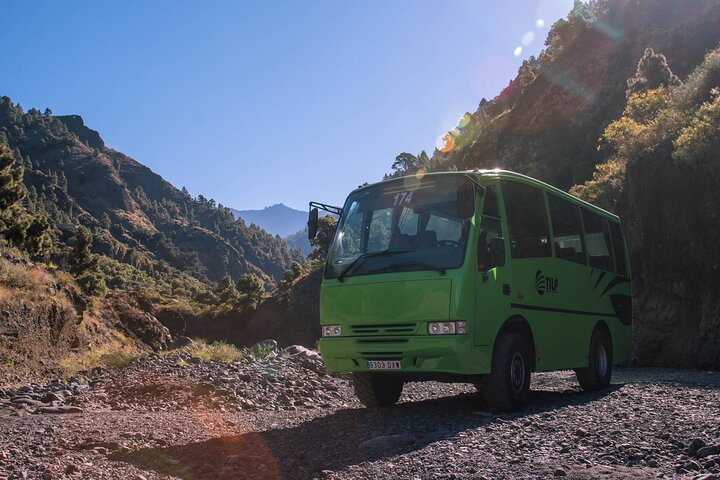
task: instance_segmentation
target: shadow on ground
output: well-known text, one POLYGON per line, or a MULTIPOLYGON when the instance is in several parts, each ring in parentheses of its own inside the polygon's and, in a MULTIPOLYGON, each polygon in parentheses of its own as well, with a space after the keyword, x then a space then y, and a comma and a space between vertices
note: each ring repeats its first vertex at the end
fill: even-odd
MULTIPOLYGON (((422 449, 427 445, 454 437, 460 432, 495 422, 500 414, 479 406, 479 397, 473 393, 403 404, 387 408, 373 409, 345 409, 308 421, 297 426, 216 438, 201 442, 115 454, 109 459, 130 463, 141 469, 188 479, 213 478, 254 479, 309 478, 323 470, 336 471, 355 464, 374 461, 422 449)), ((532 391, 528 407, 524 412, 501 417, 509 420, 521 418, 528 415, 595 401, 620 388, 621 383, 601 392, 592 393, 532 391)))

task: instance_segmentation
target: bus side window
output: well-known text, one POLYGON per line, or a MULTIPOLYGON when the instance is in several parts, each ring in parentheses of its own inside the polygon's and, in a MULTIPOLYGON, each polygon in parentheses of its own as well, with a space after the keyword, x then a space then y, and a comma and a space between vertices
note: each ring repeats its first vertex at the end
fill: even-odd
POLYGON ((614 222, 610 222, 610 230, 615 260, 616 270, 619 275, 627 276, 628 272, 627 266, 625 246, 622 235, 620 225, 614 222))
POLYGON ((589 256, 589 263, 591 267, 613 272, 614 268, 613 261, 611 257, 611 253, 610 238, 607 220, 582 208, 582 217, 585 234, 585 241, 589 256))
POLYGON ((505 265, 504 244, 499 218, 483 217, 480 226, 481 230, 478 239, 477 254, 478 270, 483 271, 496 267, 505 265))
POLYGON ((587 264, 585 249, 582 232, 582 224, 580 218, 580 211, 579 207, 553 194, 549 194, 548 199, 556 257, 585 265, 587 264))
POLYGON ((496 187, 493 185, 491 185, 486 188, 483 209, 483 215, 499 218, 500 217, 498 205, 496 187))
POLYGON ((511 244, 511 258, 528 258, 547 257, 551 255, 547 217, 543 193, 540 189, 520 183, 507 181, 502 183, 502 189, 511 244))

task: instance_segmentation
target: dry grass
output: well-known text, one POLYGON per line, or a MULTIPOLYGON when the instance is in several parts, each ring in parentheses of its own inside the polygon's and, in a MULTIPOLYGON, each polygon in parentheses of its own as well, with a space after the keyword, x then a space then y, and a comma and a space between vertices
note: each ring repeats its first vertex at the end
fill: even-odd
POLYGON ((48 275, 45 276, 34 273, 34 269, 29 269, 20 264, 15 264, 3 259, 0 262, 0 285, 7 287, 28 291, 32 291, 44 286, 44 281, 48 275))
POLYGON ((60 361, 60 365, 68 376, 76 376, 79 372, 91 370, 96 367, 101 367, 110 370, 116 370, 124 368, 136 361, 146 358, 147 354, 142 352, 110 351, 104 348, 101 348, 89 351, 82 354, 78 354, 66 357, 60 361))
POLYGON ((209 343, 201 339, 194 339, 192 344, 182 349, 194 357, 207 361, 210 360, 220 362, 229 363, 243 357, 244 354, 236 347, 223 341, 209 343))

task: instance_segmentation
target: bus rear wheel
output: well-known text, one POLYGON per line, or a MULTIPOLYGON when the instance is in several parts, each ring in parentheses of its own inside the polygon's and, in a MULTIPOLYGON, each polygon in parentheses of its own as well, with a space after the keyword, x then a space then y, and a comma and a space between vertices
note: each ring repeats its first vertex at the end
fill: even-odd
POLYGON ((506 333, 499 338, 494 348, 491 374, 486 377, 481 388, 488 406, 499 410, 511 412, 522 409, 527 400, 530 382, 531 349, 528 341, 523 335, 515 333, 506 333))
POLYGON ((591 391, 606 388, 610 385, 612 370, 612 346, 610 338, 607 332, 598 328, 593 333, 590 344, 589 351, 589 361, 588 367, 575 369, 576 376, 581 387, 584 391, 591 391))
POLYGON ((389 406, 397 403, 401 395, 404 381, 400 378, 380 373, 372 373, 356 372, 352 374, 352 381, 355 394, 362 404, 368 407, 389 406))

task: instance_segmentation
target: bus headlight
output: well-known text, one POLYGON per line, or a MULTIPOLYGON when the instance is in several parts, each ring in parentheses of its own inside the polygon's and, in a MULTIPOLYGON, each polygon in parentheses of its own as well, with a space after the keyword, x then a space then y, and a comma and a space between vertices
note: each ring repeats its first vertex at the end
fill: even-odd
POLYGON ((341 326, 337 325, 325 325, 322 329, 322 336, 325 337, 334 337, 341 336, 342 334, 341 326))
POLYGON ((427 329, 429 335, 446 335, 463 334, 467 333, 467 326, 465 321, 452 321, 450 322, 429 322, 427 329))

